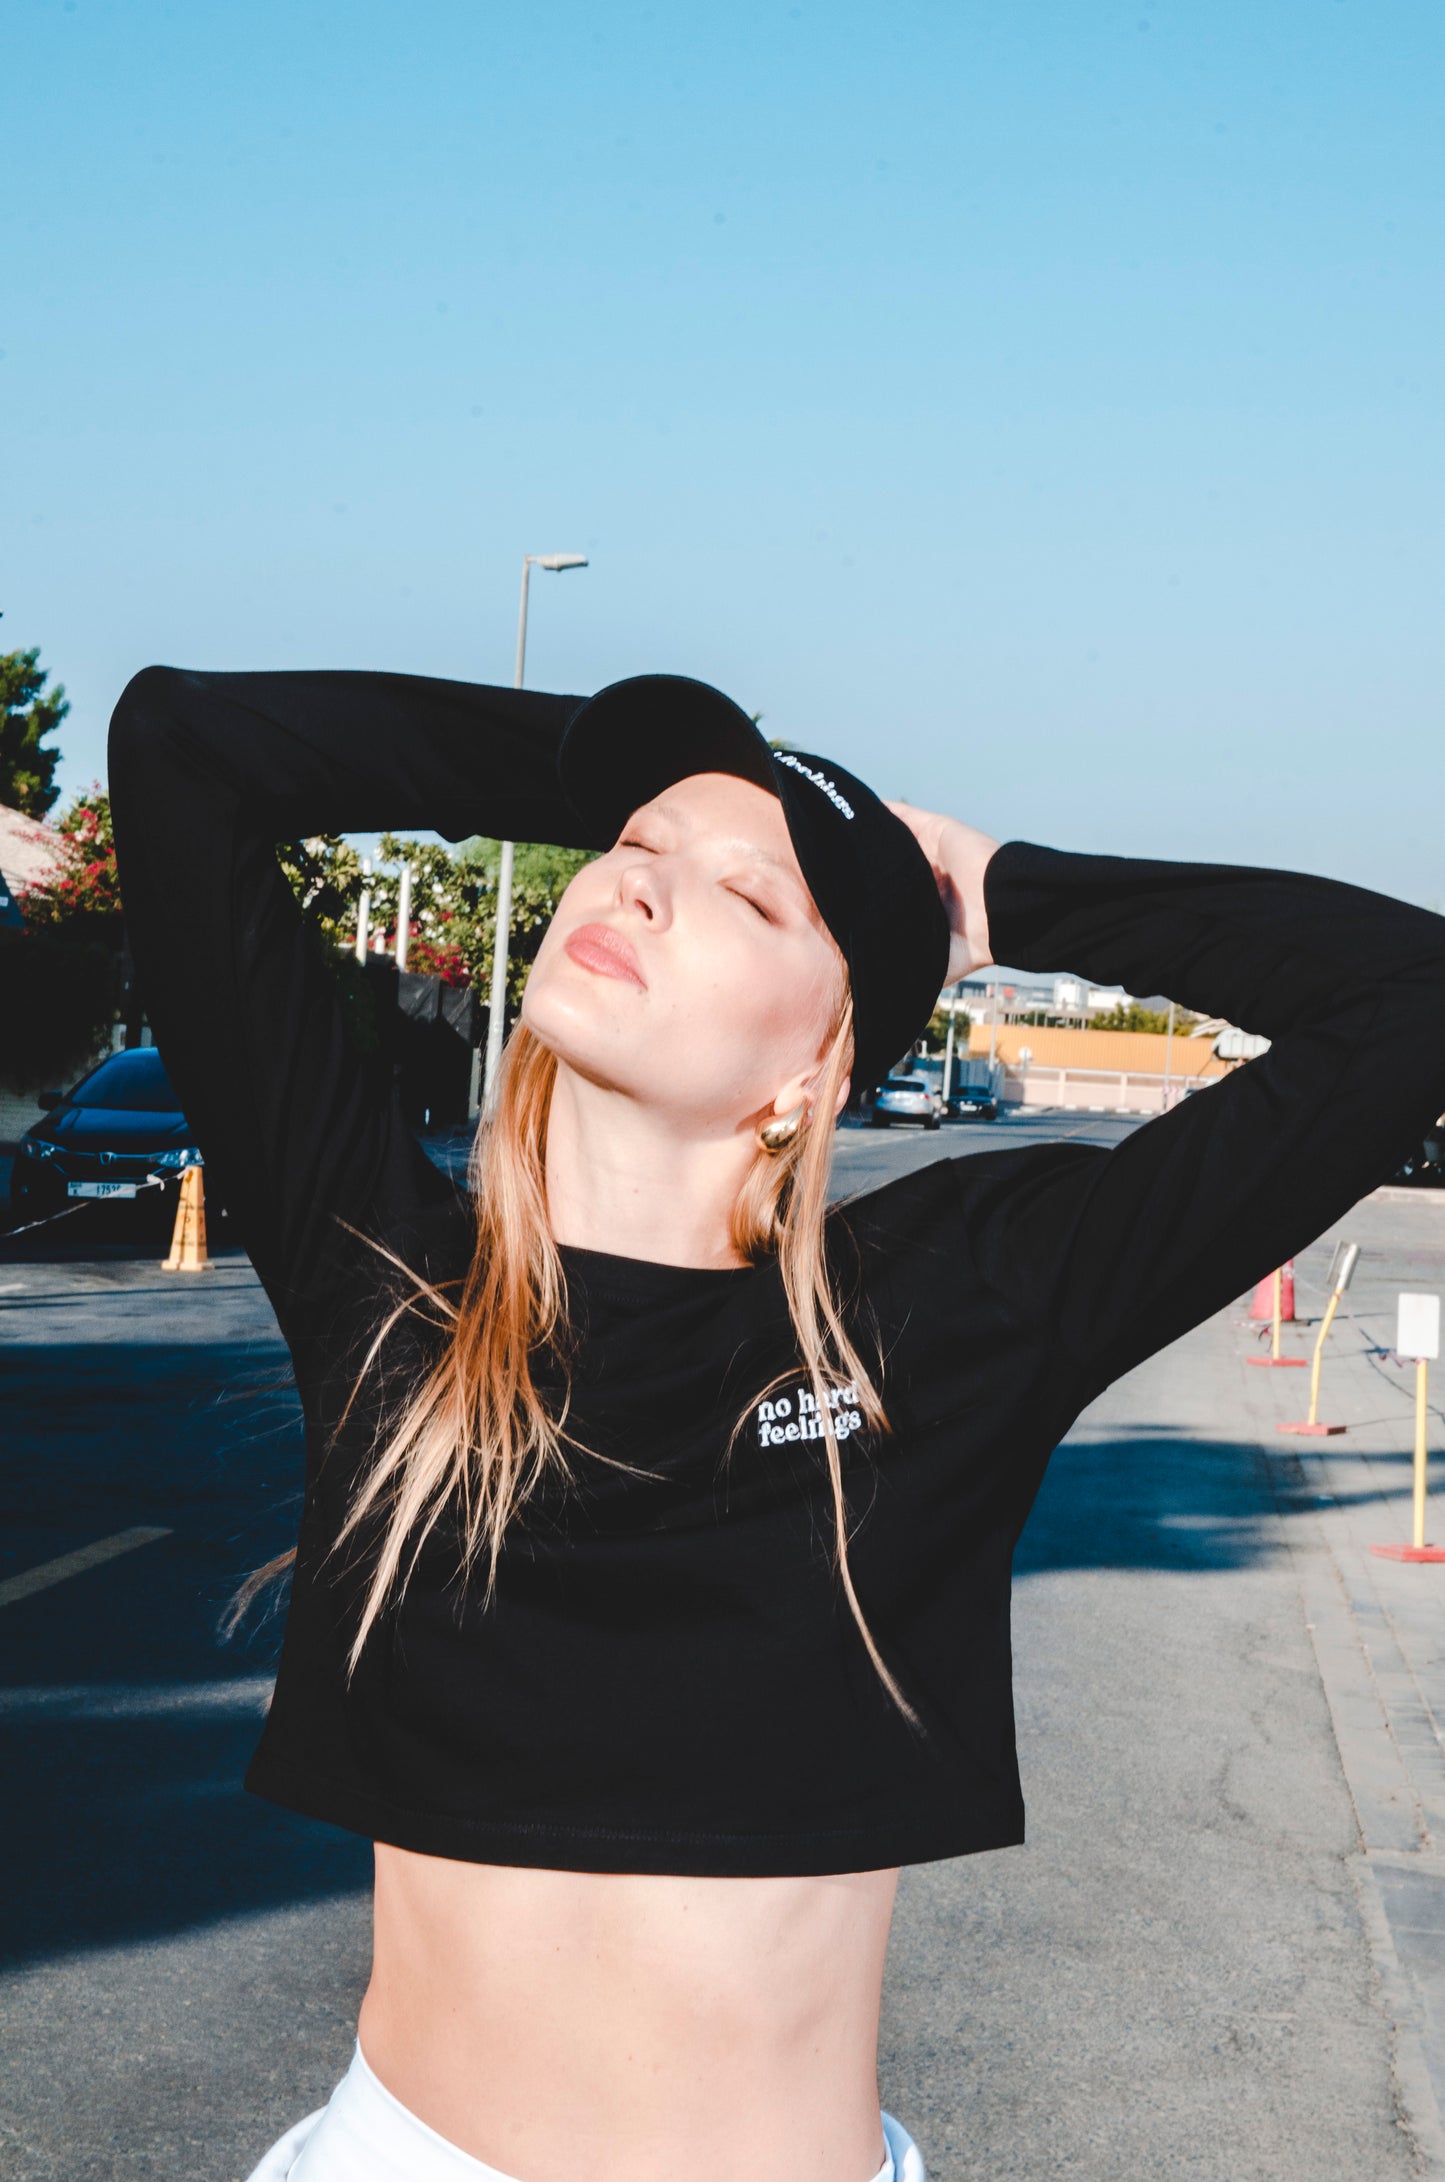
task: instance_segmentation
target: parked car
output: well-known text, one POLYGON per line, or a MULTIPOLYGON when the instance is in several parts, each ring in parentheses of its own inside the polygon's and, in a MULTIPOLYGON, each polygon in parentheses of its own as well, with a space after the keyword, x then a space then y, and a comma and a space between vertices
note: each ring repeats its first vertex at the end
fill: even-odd
POLYGON ((998 1118, 999 1107, 995 1095, 985 1085, 965 1085, 948 1097, 945 1110, 949 1118, 993 1121, 998 1118))
POLYGON ((1445 1188, 1445 1115, 1410 1153, 1392 1178, 1395 1184, 1428 1188, 1445 1188))
POLYGON ((875 1088, 868 1103, 871 1124, 876 1127, 887 1127, 894 1121, 918 1121, 927 1129, 938 1129, 942 1116, 942 1101, 938 1092, 923 1078, 891 1076, 875 1088))
POLYGON ((155 1047, 125 1050, 107 1057, 67 1092, 46 1091, 39 1097, 46 1116, 21 1137, 11 1171, 11 1218, 17 1224, 47 1216, 83 1199, 135 1199, 141 1195, 174 1208, 181 1173, 201 1155, 155 1047))

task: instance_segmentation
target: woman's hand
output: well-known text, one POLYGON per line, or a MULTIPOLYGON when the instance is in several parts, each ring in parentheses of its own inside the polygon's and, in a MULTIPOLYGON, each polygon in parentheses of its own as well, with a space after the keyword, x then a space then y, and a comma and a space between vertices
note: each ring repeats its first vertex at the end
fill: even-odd
POLYGON ((951 983, 992 962, 983 887, 984 871, 999 842, 959 821, 894 800, 887 806, 910 828, 932 866, 948 920, 951 938, 947 983, 951 983))

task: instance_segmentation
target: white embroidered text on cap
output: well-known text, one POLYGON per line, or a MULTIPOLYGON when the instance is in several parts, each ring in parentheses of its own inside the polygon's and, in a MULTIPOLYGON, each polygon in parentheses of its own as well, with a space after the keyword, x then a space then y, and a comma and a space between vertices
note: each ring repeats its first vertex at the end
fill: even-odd
POLYGON ((805 765, 796 757, 787 753, 775 753, 776 762, 787 766, 819 787, 846 819, 854 819, 854 810, 832 782, 816 770, 805 765))

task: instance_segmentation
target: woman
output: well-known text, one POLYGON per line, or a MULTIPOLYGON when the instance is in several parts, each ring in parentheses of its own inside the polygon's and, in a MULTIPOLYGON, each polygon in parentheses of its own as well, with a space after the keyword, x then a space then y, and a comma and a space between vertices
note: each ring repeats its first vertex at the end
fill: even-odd
POLYGON ((673 676, 617 684, 588 701, 374 674, 197 674, 150 668, 127 687, 112 723, 111 791, 130 936, 157 1043, 290 1345, 307 1424, 307 1486, 277 1690, 248 1785, 376 1842, 375 1952, 352 2067, 326 2110, 299 2123, 255 2172, 300 2182, 494 2175, 536 2182, 919 2181, 919 2150, 878 2103, 875 2037, 897 1867, 1022 1840, 1008 1654, 1010 1557, 1055 1442, 1106 1383, 1240 1293, 1377 1184, 1445 1100, 1445 920, 1355 888, 1278 872, 1059 854, 894 806, 823 758, 776 755, 720 693, 673 676), (468 1188, 456 1189, 419 1151, 384 1072, 350 1049, 333 977, 273 856, 278 839, 389 825, 594 846, 545 937, 468 1188), (1158 991, 1271 1036, 1269 1054, 1105 1151, 1071 1142, 941 1162, 826 1213, 828 1138, 851 1081, 874 1082, 923 1027, 943 983, 995 959, 1158 991))

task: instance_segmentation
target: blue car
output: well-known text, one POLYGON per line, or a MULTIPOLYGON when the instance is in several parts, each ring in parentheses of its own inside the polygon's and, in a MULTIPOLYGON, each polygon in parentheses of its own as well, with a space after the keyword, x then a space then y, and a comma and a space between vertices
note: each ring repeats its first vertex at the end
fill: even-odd
POLYGON ((993 1093, 984 1085, 966 1085, 949 1096, 946 1107, 947 1114, 953 1118, 993 1121, 998 1118, 998 1102, 993 1093))
POLYGON ((87 1199, 147 1199, 173 1210, 182 1171, 202 1157, 155 1047, 125 1050, 107 1057, 66 1093, 46 1092, 39 1098, 46 1115, 20 1139, 13 1165, 10 1191, 12 1220, 16 1225, 52 1214, 87 1199))

